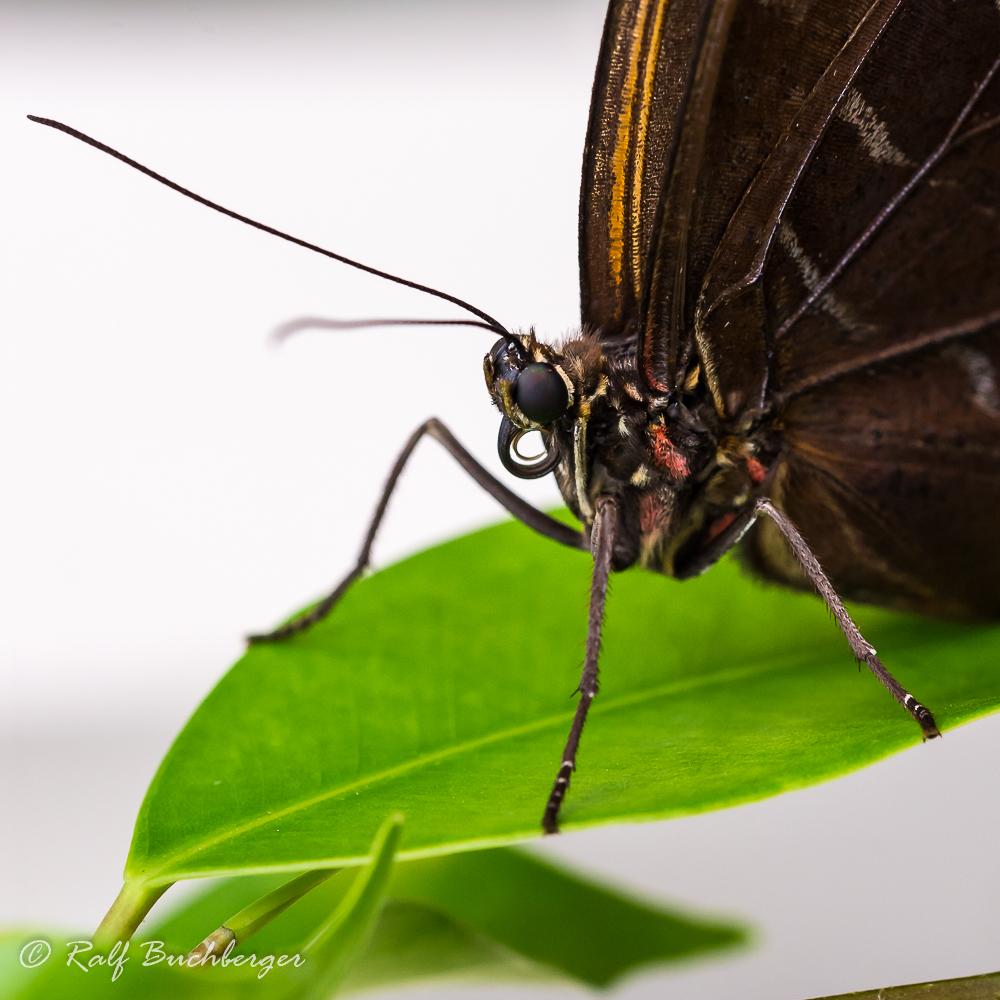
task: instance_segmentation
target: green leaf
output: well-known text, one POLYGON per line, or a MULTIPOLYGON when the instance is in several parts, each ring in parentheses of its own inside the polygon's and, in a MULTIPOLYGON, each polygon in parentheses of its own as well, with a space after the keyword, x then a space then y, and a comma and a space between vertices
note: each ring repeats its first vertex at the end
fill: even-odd
MULTIPOLYGON (((375 943, 348 978, 348 989, 382 986, 396 980, 458 972, 486 979, 543 979, 557 975, 591 985, 603 985, 642 964, 675 960, 744 942, 746 934, 739 928, 699 920, 631 899, 574 873, 513 849, 505 848, 397 863, 387 890, 389 918, 379 926, 375 943)), ((294 905, 292 924, 285 915, 254 938, 257 950, 280 951, 308 935, 308 929, 335 901, 345 882, 334 880, 294 905)))
POLYGON ((574 979, 595 986, 604 986, 630 969, 647 962, 675 959, 741 942, 743 935, 733 928, 704 924, 618 895, 511 848, 449 855, 398 866, 389 891, 394 897, 418 900, 436 906, 461 922, 530 959, 562 971, 574 979))
MULTIPOLYGON (((197 710, 162 763, 140 811, 126 869, 127 879, 150 887, 193 875, 357 865, 382 817, 396 809, 408 816, 403 857, 429 856, 536 837, 574 708, 585 626, 590 560, 508 522, 423 552, 357 583, 327 621, 288 642, 252 647, 197 710)), ((728 559, 698 580, 681 583, 639 570, 613 579, 602 658, 602 690, 593 707, 563 817, 563 828, 674 816, 729 806, 829 779, 921 741, 919 729, 868 673, 858 673, 842 638, 818 598, 753 583, 728 559)), ((902 683, 933 710, 943 730, 995 710, 1000 700, 1000 629, 925 621, 886 611, 864 608, 858 622, 902 683)))
MULTIPOLYGON (((374 933, 364 952, 354 949, 355 961, 340 989, 344 993, 441 978, 602 983, 641 964, 676 960, 744 941, 741 929, 693 920, 628 898, 512 849, 502 849, 396 864, 385 891, 390 897, 374 925, 374 933)), ((301 1000, 329 974, 330 966, 305 950, 306 964, 295 970, 274 968, 259 981, 256 970, 186 969, 164 963, 142 968, 149 941, 159 941, 162 953, 182 957, 213 926, 279 887, 281 875, 254 875, 215 882, 159 923, 143 929, 131 946, 121 977, 113 983, 107 966, 86 971, 65 965, 67 937, 35 933, 0 936, 0 1000, 165 1000, 182 996, 187 1000, 301 1000), (26 942, 43 937, 52 943, 53 955, 43 967, 30 971, 21 967, 17 956, 26 942)), ((355 871, 342 871, 296 902, 230 956, 295 954, 343 909, 349 894, 361 897, 365 879, 355 871)), ((335 947, 334 962, 348 953, 335 947)))
MULTIPOLYGON (((508 847, 396 864, 387 892, 390 900, 371 947, 347 979, 344 989, 372 988, 415 978, 456 974, 488 980, 561 978, 596 986, 604 985, 638 966, 653 962, 667 962, 742 943, 747 937, 742 929, 701 920, 628 898, 609 887, 588 882, 585 877, 508 847)), ((258 951, 281 952, 309 934, 308 930, 336 901, 345 883, 341 874, 303 899, 253 939, 258 951)))
POLYGON ((383 911, 377 933, 366 952, 344 982, 342 993, 347 994, 414 984, 427 986, 429 982, 454 981, 488 983, 520 982, 565 984, 565 977, 520 955, 488 937, 464 926, 445 913, 422 904, 404 900, 390 900, 383 911))

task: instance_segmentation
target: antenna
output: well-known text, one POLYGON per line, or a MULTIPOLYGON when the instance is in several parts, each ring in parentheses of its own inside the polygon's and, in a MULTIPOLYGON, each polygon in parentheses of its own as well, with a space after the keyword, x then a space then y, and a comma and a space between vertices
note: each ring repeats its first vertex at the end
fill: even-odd
POLYGON ((209 208, 238 221, 363 271, 396 283, 434 296, 457 305, 482 320, 487 328, 510 340, 516 340, 513 334, 491 316, 460 298, 430 287, 374 268, 300 239, 235 212, 209 200, 185 188, 99 141, 69 126, 54 120, 28 115, 29 120, 61 131, 116 158, 160 183, 209 208))
POLYGON ((374 327, 403 326, 423 325, 428 326, 473 326, 491 330, 495 329, 478 320, 442 319, 369 318, 365 319, 343 320, 321 317, 300 317, 281 324, 270 332, 272 340, 278 343, 303 330, 314 329, 349 330, 374 327))

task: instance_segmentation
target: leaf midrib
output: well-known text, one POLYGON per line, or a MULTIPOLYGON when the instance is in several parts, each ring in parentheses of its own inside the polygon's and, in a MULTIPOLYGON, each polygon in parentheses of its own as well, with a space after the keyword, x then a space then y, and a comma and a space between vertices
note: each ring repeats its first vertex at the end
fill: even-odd
MULTIPOLYGON (((432 752, 326 791, 246 822, 236 827, 196 841, 186 848, 167 857, 150 872, 148 866, 144 869, 147 874, 139 881, 151 885, 172 879, 159 874, 169 867, 174 867, 208 847, 214 847, 268 824, 351 792, 370 787, 417 769, 483 746, 557 726, 566 726, 575 713, 575 707, 520 726, 511 727, 432 752)), ((615 697, 597 698, 591 709, 591 716, 605 714, 635 705, 698 688, 706 688, 750 677, 761 676, 793 668, 804 669, 826 661, 829 654, 803 659, 801 654, 791 654, 777 661, 771 659, 741 667, 728 668, 711 674, 674 681, 615 697)))

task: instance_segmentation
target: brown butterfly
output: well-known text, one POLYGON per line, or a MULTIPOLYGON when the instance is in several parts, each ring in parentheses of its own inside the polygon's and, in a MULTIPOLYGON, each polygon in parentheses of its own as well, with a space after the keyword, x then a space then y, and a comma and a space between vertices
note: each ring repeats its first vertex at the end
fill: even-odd
POLYGON ((554 473, 564 498, 585 527, 579 533, 525 503, 484 469, 437 419, 412 434, 390 475, 355 568, 312 612, 255 641, 282 639, 322 619, 365 568, 392 489, 420 436, 432 435, 514 516, 555 541, 593 551, 594 563, 587 645, 577 713, 543 820, 545 831, 555 831, 590 703, 597 692, 598 654, 608 574, 635 564, 682 579, 703 572, 739 540, 746 565, 770 581, 820 591, 854 650, 931 738, 939 734, 931 714, 893 679, 847 614, 838 596, 941 616, 982 621, 1000 617, 1000 177, 1000 8, 992 0, 612 0, 605 25, 585 148, 580 220, 582 331, 558 348, 515 332, 461 299, 359 264, 223 209, 66 126, 36 118, 90 143, 214 209, 337 259, 456 303, 501 337, 485 360, 486 384, 502 415, 498 449, 506 469, 525 479, 554 473), (546 454, 525 461, 518 443, 530 431, 542 432, 546 454))

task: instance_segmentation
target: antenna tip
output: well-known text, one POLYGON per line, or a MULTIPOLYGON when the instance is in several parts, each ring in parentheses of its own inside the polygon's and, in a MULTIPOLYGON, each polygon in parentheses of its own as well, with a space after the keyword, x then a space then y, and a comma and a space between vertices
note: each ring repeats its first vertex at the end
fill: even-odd
POLYGON ((68 133, 69 134, 74 134, 74 131, 67 126, 55 120, 29 114, 27 117, 30 121, 48 126, 68 133))

